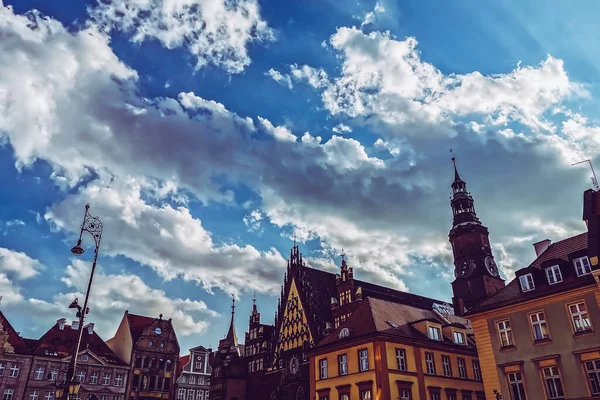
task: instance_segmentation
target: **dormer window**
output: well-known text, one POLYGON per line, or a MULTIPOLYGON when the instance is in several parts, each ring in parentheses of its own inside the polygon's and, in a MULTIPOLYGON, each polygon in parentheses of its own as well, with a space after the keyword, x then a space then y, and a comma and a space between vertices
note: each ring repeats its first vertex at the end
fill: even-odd
POLYGON ((522 292, 527 292, 535 289, 535 286, 532 275, 530 272, 529 274, 523 275, 519 277, 520 284, 521 286, 522 292))
POLYGON ((464 333, 458 331, 454 331, 453 334, 454 343, 456 344, 463 345, 465 344, 465 337, 464 333))
POLYGON ((441 338, 441 332, 439 328, 434 326, 429 326, 428 329, 428 334, 430 339, 439 341, 443 340, 441 338))
POLYGON ((545 269, 548 282, 550 285, 562 282, 562 277, 560 269, 558 265, 554 265, 545 269))
POLYGON ((577 258, 573 260, 573 263, 575 267, 576 273, 578 277, 584 275, 590 274, 591 272, 591 266, 589 260, 587 256, 577 258))

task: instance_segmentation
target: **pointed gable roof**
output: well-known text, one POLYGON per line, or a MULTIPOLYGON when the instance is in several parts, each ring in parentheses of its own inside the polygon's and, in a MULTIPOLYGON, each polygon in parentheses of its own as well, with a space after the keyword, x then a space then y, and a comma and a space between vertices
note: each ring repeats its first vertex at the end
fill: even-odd
POLYGON ((14 349, 15 353, 20 354, 30 354, 30 347, 24 340, 15 330, 2 312, 0 310, 0 330, 4 329, 4 332, 8 334, 8 342, 14 349))
POLYGON ((130 313, 126 311, 127 315, 127 319, 130 333, 131 333, 132 341, 134 345, 142 334, 144 329, 148 327, 154 322, 155 318, 134 314, 130 313))

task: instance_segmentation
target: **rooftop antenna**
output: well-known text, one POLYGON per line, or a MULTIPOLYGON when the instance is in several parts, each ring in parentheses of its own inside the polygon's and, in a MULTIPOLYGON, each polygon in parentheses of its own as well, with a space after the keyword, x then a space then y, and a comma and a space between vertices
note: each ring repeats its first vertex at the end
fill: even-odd
POLYGON ((573 166, 587 162, 589 165, 593 175, 591 179, 595 190, 597 191, 600 190, 600 186, 599 186, 598 182, 592 163, 590 159, 587 159, 582 161, 574 163, 571 165, 573 166))

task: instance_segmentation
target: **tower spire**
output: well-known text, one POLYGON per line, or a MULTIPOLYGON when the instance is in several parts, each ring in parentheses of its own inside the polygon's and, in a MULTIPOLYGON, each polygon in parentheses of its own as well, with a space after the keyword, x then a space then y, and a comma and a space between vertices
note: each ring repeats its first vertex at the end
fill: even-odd
POLYGON ((455 175, 454 180, 451 185, 453 193, 453 197, 451 199, 451 205, 453 212, 453 229, 458 226, 467 223, 480 225, 481 223, 477 216, 474 206, 474 201, 472 196, 467 190, 466 183, 460 177, 456 165, 456 158, 452 149, 450 149, 455 175))
POLYGON ((229 329, 227 334, 225 340, 232 342, 232 346, 233 345, 237 347, 238 344, 237 337, 234 324, 235 306, 235 297, 233 293, 230 295, 232 296, 231 315, 231 320, 229 329))
POLYGON ((451 159, 453 163, 454 168, 455 176, 454 182, 462 182, 462 179, 461 179, 457 169, 456 162, 456 158, 455 156, 452 148, 450 148, 450 153, 452 154, 452 158, 451 159))

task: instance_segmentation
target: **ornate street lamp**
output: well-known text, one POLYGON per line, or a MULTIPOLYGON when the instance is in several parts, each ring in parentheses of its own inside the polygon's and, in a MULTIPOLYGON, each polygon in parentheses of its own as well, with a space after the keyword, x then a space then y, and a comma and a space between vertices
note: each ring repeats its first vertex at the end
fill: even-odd
POLYGON ((81 244, 83 232, 87 232, 91 234, 95 241, 95 249, 93 262, 86 293, 83 307, 79 306, 77 298, 72 302, 69 308, 77 308, 77 312, 76 316, 79 318, 78 339, 75 343, 70 362, 68 368, 64 386, 56 390, 56 399, 65 399, 72 398, 78 395, 80 383, 74 379, 75 371, 77 364, 77 360, 82 338, 85 315, 89 313, 88 303, 90 291, 96 266, 103 227, 102 223, 98 217, 94 217, 89 214, 89 202, 85 207, 85 213, 79 236, 77 243, 71 250, 74 255, 78 256, 84 253, 84 249, 81 244))

